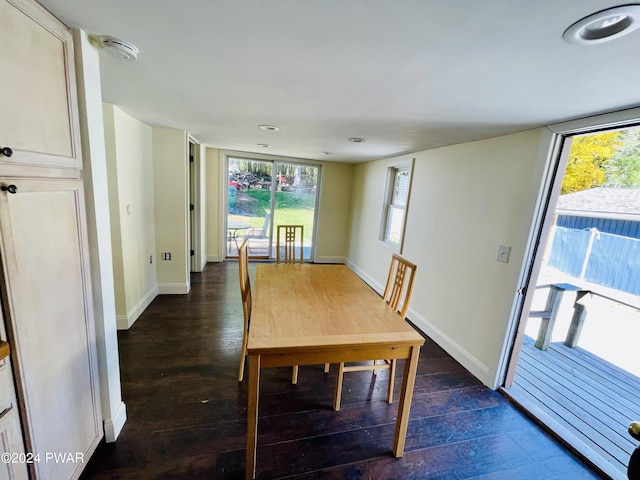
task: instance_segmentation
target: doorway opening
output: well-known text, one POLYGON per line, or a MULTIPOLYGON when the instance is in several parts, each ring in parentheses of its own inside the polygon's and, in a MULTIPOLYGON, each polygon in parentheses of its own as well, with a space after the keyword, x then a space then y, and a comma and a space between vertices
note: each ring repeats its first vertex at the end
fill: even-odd
POLYGON ((636 347, 640 332, 640 127, 629 122, 602 128, 582 128, 559 137, 553 180, 549 186, 544 217, 539 230, 538 247, 533 249, 518 326, 504 384, 503 391, 601 471, 613 478, 626 477, 626 467, 636 442, 627 434, 628 424, 640 417, 640 366, 636 347))
POLYGON ((227 167, 226 258, 237 258, 238 247, 247 238, 248 244, 249 258, 270 260, 276 257, 276 240, 277 225, 304 225, 303 255, 304 261, 311 261, 314 257, 314 242, 320 166, 287 160, 268 160, 227 156, 227 167))

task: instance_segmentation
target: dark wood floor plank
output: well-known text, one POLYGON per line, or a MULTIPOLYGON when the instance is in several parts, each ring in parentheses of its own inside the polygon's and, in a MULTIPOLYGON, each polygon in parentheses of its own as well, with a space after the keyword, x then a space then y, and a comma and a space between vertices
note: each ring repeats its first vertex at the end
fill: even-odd
MULTIPOLYGON (((396 459, 390 455, 398 403, 386 404, 387 371, 380 372, 376 379, 369 371, 346 374, 341 412, 332 411, 336 366, 326 375, 321 365, 301 366, 298 385, 291 385, 291 368, 265 369, 261 374, 257 478, 337 479, 474 478, 484 475, 498 475, 494 478, 539 479, 542 466, 566 478, 596 478, 592 471, 536 426, 500 394, 488 389, 429 338, 421 350, 404 458, 396 459)), ((242 316, 236 263, 208 264, 203 273, 192 275, 192 291, 187 295, 162 295, 155 299, 130 330, 118 333, 123 395, 129 417, 116 443, 99 445, 81 480, 129 479, 179 480, 244 479, 246 432, 247 385, 236 380, 242 334, 242 316)), ((401 381, 399 374, 393 384, 399 393, 401 381)))

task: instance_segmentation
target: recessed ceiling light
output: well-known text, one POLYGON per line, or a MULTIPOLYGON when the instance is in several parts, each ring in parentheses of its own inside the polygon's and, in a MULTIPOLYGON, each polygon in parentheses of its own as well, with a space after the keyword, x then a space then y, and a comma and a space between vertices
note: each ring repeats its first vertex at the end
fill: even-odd
POLYGON ((112 56, 119 59, 131 61, 136 60, 139 52, 139 49, 134 45, 128 42, 111 36, 104 36, 100 37, 96 37, 95 39, 100 47, 107 53, 112 56))
POLYGON ((260 143, 258 144, 256 145, 263 148, 270 148, 271 146, 272 145, 262 143, 260 143))
POLYGON ((347 140, 354 143, 361 143, 365 142, 365 140, 364 138, 356 137, 352 137, 347 140))
POLYGON ((332 152, 324 151, 322 152, 320 152, 324 155, 330 155, 334 154, 332 152))
POLYGON ((569 43, 576 44, 593 44, 600 43, 618 38, 632 32, 640 27, 640 4, 620 6, 597 12, 578 21, 569 27, 563 34, 563 39, 569 43))
POLYGON ((276 126, 263 124, 264 125, 259 125, 259 129, 260 128, 267 131, 278 131, 279 129, 280 128, 276 126))

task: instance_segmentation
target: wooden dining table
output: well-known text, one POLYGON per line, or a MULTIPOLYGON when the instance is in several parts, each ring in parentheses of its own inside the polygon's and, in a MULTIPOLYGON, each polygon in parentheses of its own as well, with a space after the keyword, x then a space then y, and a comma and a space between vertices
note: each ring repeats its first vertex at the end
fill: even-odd
POLYGON ((256 462, 260 369, 274 367, 362 361, 377 359, 408 359, 405 363, 392 451, 395 457, 403 456, 420 347, 425 340, 415 329, 388 306, 377 293, 345 265, 289 264, 259 264, 256 269, 253 296, 251 321, 248 341, 249 385, 247 428, 246 479, 256 478, 256 462))

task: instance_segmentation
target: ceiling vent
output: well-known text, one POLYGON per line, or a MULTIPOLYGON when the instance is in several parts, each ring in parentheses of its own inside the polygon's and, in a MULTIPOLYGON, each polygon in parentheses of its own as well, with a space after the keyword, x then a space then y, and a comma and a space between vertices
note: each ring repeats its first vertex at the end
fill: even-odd
POLYGON ((104 36, 102 37, 97 37, 96 40, 100 47, 108 54, 116 58, 129 61, 136 61, 139 51, 135 45, 117 38, 109 36, 104 36))

